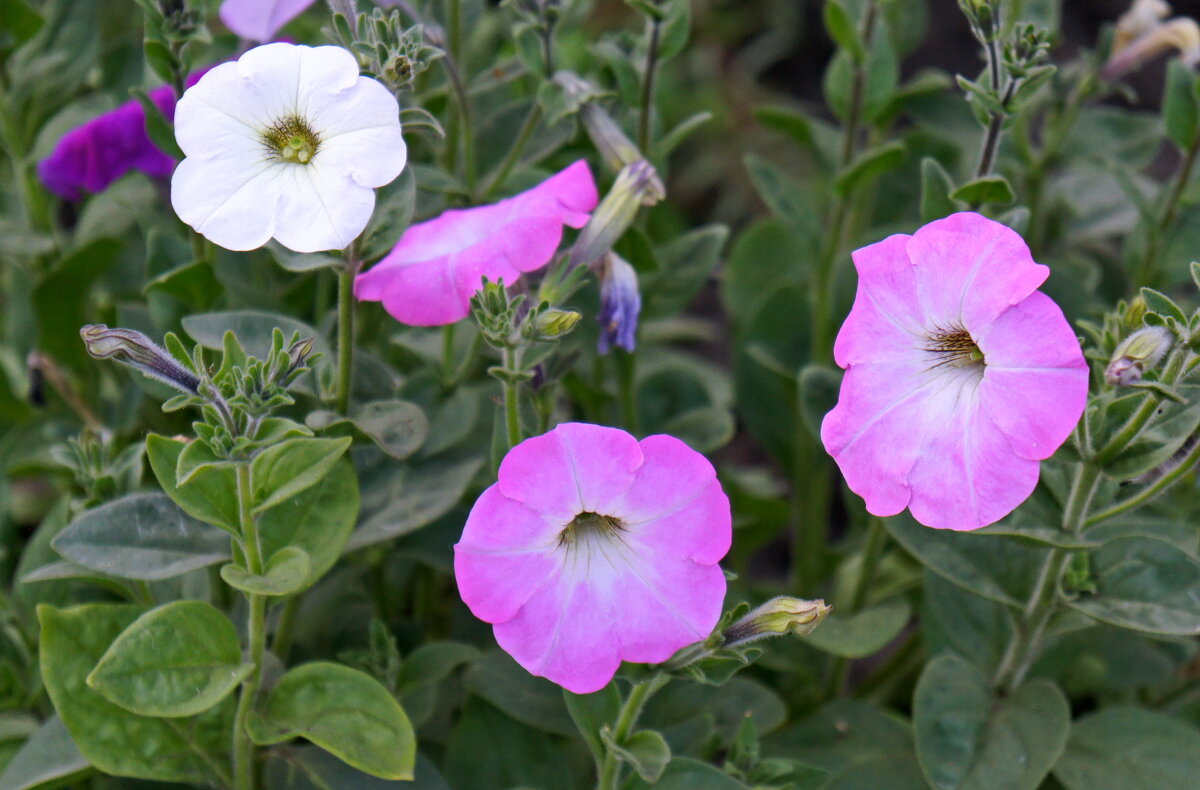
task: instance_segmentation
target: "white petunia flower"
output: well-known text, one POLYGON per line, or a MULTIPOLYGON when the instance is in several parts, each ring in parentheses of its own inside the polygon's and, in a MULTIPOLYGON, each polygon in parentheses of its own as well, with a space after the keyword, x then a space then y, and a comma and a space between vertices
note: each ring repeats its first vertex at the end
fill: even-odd
POLYGON ((248 51, 236 61, 216 66, 182 96, 175 111, 175 136, 186 157, 172 176, 171 203, 181 219, 214 243, 233 251, 261 248, 272 237, 297 253, 346 248, 363 230, 374 210, 374 191, 395 179, 405 166, 406 154, 396 99, 382 84, 360 75, 355 58, 345 48, 272 43, 248 51))

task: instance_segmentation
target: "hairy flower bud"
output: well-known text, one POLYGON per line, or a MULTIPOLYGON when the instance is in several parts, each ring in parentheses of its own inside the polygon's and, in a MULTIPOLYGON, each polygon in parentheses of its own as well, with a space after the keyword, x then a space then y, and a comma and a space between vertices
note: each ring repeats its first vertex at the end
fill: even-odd
POLYGON ((1105 379, 1108 384, 1115 387, 1128 386, 1141 380, 1142 376, 1157 365, 1171 348, 1173 340, 1170 332, 1163 327, 1151 326, 1138 330, 1125 339, 1116 349, 1110 362, 1105 371, 1105 379))
POLYGON ((621 171, 615 183, 597 207, 579 235, 571 252, 569 268, 582 264, 589 264, 598 260, 608 252, 633 221, 640 207, 653 205, 665 197, 665 192, 654 168, 648 161, 642 159, 625 166, 621 171))
POLYGON ((556 309, 550 309, 539 313, 533 321, 533 332, 536 339, 541 340, 549 340, 556 339, 570 333, 581 318, 581 314, 576 311, 556 309))
POLYGON ((735 647, 768 637, 786 634, 808 635, 832 609, 822 600, 806 600, 782 596, 772 599, 752 610, 746 615, 726 628, 723 633, 725 647, 735 647))
POLYGON ((158 380, 187 394, 198 394, 199 378, 141 332, 122 328, 111 329, 103 324, 82 326, 80 333, 89 354, 96 359, 111 359, 137 369, 148 377, 158 380))

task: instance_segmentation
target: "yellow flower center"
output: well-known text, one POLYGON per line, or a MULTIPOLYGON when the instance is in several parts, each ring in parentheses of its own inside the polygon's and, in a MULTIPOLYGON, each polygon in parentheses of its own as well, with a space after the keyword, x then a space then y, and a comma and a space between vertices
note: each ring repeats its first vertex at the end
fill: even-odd
POLYGON ((279 120, 263 133, 263 143, 270 155, 283 161, 306 165, 311 161, 319 149, 320 138, 305 121, 297 116, 290 116, 279 120))

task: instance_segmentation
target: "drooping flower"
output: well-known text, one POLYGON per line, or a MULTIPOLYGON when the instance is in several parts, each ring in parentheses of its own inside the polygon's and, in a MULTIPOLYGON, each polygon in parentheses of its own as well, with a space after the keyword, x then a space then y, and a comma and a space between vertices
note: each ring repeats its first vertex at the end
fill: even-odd
POLYGON ((1200 64, 1200 27, 1194 19, 1187 17, 1166 18, 1171 14, 1171 6, 1164 0, 1134 0, 1129 10, 1118 20, 1110 56, 1102 71, 1104 79, 1114 79, 1147 63, 1163 53, 1173 49, 1178 51, 1181 62, 1190 67, 1200 64))
MULTIPOLYGON (((145 116, 143 108, 136 100, 132 100, 68 132, 57 144, 51 154, 38 163, 38 175, 47 189, 66 200, 79 201, 86 195, 99 193, 131 170, 137 170, 155 178, 168 178, 177 162, 154 145, 145 131, 145 116)), ((174 116, 175 100, 170 86, 163 86, 149 92, 148 96, 169 120, 174 116)), ((202 72, 190 76, 188 86, 200 79, 202 72)))
POLYGON ((360 75, 354 56, 340 47, 272 43, 248 51, 236 61, 216 66, 182 96, 176 111, 175 134, 185 157, 172 178, 172 204, 181 219, 215 243, 233 251, 259 248, 273 237, 293 251, 308 252, 345 248, 362 232, 374 209, 374 190, 397 177, 406 163, 406 148, 401 132, 396 99, 382 84, 360 75))
POLYGON ((587 162, 580 160, 529 190, 494 204, 465 209, 452 209, 408 229, 390 253, 375 266, 355 279, 355 295, 362 301, 379 301, 396 320, 414 326, 435 326, 453 323, 467 316, 471 297, 478 291, 484 278, 510 286, 524 273, 538 270, 551 261, 559 246, 564 225, 577 229, 585 224, 599 197, 587 162))
POLYGON ((705 639, 719 620, 727 583, 718 563, 731 546, 730 505, 708 460, 674 437, 656 434, 639 442, 623 430, 570 422, 513 447, 499 468, 498 479, 475 503, 455 551, 455 573, 461 597, 476 616, 492 624, 498 644, 529 672, 547 678, 576 693, 590 693, 609 683, 621 661, 658 664, 686 645, 705 639))
POLYGON ((614 344, 630 353, 636 348, 636 334, 641 306, 641 299, 636 272, 628 262, 613 253, 609 253, 604 259, 600 274, 601 308, 598 318, 601 328, 598 343, 599 353, 606 354, 614 344))
POLYGON ((1028 497, 1038 481, 1039 461, 1052 455, 1074 428, 1086 403, 1089 373, 1076 337, 1057 305, 1038 289, 1050 271, 1034 262, 1018 233, 975 213, 959 213, 926 225, 911 236, 897 234, 853 253, 859 277, 856 300, 835 341, 834 360, 846 370, 837 406, 824 418, 821 434, 826 450, 835 458, 850 488, 864 498, 869 512, 885 517, 907 509, 926 526, 963 530, 981 527, 1002 518, 1028 497))
POLYGON ((316 1, 314 0, 223 0, 218 12, 221 20, 227 28, 243 39, 259 42, 267 42, 272 41, 279 29, 298 16, 316 1))

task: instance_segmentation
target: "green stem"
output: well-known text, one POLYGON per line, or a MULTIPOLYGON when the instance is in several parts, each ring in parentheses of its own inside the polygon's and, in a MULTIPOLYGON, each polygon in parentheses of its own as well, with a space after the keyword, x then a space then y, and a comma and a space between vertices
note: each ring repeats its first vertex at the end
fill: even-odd
MULTIPOLYGON (((262 667, 265 650, 265 630, 266 597, 252 594, 247 596, 249 605, 249 615, 247 631, 249 643, 249 658, 254 669, 242 683, 235 715, 233 741, 235 790, 254 790, 256 785, 254 745, 247 732, 246 726, 262 677, 262 667)), ((242 539, 248 567, 251 573, 259 574, 263 572, 262 554, 257 529, 252 511, 252 480, 250 465, 244 462, 237 465, 237 488, 242 539)))
POLYGON ((455 323, 443 326, 442 351, 442 369, 441 373, 443 390, 448 390, 452 388, 455 380, 454 351, 454 345, 455 323))
MULTIPOLYGON (((847 609, 849 615, 857 614, 864 606, 872 584, 888 537, 882 518, 871 517, 864 545, 861 567, 847 609)), ((844 687, 849 668, 849 660, 843 657, 835 657, 830 666, 827 685, 827 697, 834 697, 841 693, 844 687)))
POLYGON ((506 347, 503 351, 503 367, 507 374, 503 382, 504 390, 504 400, 508 445, 510 449, 520 443, 523 438, 520 417, 520 398, 519 385, 514 376, 520 369, 520 350, 513 347, 506 347))
POLYGON ((465 186, 469 195, 474 195, 475 185, 475 163, 474 140, 469 99, 465 84, 459 69, 462 53, 461 0, 450 0, 448 16, 448 54, 443 61, 457 104, 459 117, 458 130, 462 147, 465 186))
POLYGON ((1138 407, 1118 433, 1103 447, 1096 452, 1094 461, 1098 466, 1103 466, 1112 460, 1134 440, 1157 411, 1159 403, 1158 396, 1148 392, 1138 407))
POLYGON ((1152 285, 1163 237, 1174 222, 1182 196, 1190 180, 1200 152, 1200 134, 1185 152, 1185 158, 1165 203, 1162 216, 1157 224, 1152 227, 1145 254, 1140 265, 1134 283, 1152 285))
POLYGON ((272 641, 272 652, 285 664, 293 640, 296 617, 302 601, 303 593, 299 593, 290 597, 283 606, 276 627, 272 641))
MULTIPOLYGON (((1010 692, 1020 685, 1038 655, 1045 630, 1057 608, 1057 596, 1060 579, 1072 555, 1071 551, 1057 548, 1050 551, 1041 569, 1032 593, 1017 623, 1015 638, 1011 641, 993 679, 993 687, 1010 692)), ((1082 463, 1077 467, 1063 515, 1062 529, 1070 535, 1078 535, 1087 521, 1087 512, 1101 477, 1100 467, 1090 463, 1082 463)))
POLYGON ((658 62, 661 21, 653 18, 650 22, 650 33, 647 50, 647 56, 643 78, 637 139, 637 145, 643 156, 647 155, 650 136, 655 80, 658 62))
POLYGON ((535 99, 523 122, 515 140, 495 174, 483 191, 482 196, 486 198, 502 186, 516 164, 541 120, 542 112, 540 105, 535 99))
POLYGON ((1149 501, 1186 474, 1200 461, 1200 440, 1177 465, 1134 495, 1111 506, 1089 517, 1085 523, 1089 526, 1104 521, 1131 510, 1149 501))
MULTIPOLYGON (((624 742, 631 733, 649 697, 666 683, 667 677, 656 674, 635 684, 623 704, 613 728, 613 738, 618 743, 624 742)), ((597 790, 617 790, 620 784, 621 760, 609 751, 604 758, 597 785, 597 790)))
POLYGON ((352 384, 354 341, 355 301, 353 295, 353 284, 360 265, 355 247, 353 244, 348 252, 346 264, 338 273, 338 343, 336 409, 341 414, 347 414, 349 406, 352 384))
POLYGON ((637 433, 639 429, 639 423, 636 399, 636 354, 618 348, 615 352, 618 381, 621 421, 622 426, 627 430, 633 433, 637 433))
POLYGON ((790 514, 792 556, 791 563, 791 587, 800 597, 811 597, 818 589, 827 546, 827 525, 830 491, 828 467, 817 444, 802 423, 798 405, 793 417, 795 421, 792 454, 792 476, 790 514))

